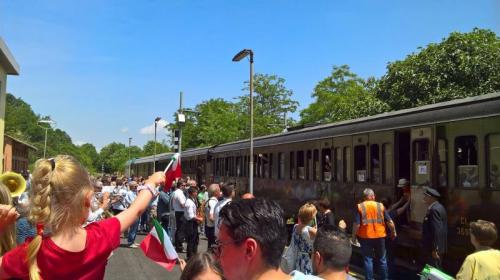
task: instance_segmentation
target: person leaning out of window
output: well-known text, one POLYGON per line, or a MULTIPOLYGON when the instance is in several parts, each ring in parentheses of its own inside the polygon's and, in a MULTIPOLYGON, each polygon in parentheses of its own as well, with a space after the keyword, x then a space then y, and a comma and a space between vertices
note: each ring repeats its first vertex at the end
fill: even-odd
POLYGON ((478 220, 470 223, 470 240, 475 249, 475 252, 466 257, 456 277, 457 280, 482 279, 500 279, 500 251, 496 250, 491 247, 497 239, 497 229, 494 223, 482 220, 478 220))

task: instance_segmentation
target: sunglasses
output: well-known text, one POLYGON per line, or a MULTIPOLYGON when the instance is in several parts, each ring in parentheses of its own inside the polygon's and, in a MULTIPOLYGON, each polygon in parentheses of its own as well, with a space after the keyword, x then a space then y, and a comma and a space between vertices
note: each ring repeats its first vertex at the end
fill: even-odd
POLYGON ((218 258, 220 257, 222 252, 222 248, 227 245, 240 243, 238 242, 240 241, 230 240, 232 241, 221 242, 220 240, 216 240, 216 242, 215 244, 211 246, 211 251, 214 256, 218 258))

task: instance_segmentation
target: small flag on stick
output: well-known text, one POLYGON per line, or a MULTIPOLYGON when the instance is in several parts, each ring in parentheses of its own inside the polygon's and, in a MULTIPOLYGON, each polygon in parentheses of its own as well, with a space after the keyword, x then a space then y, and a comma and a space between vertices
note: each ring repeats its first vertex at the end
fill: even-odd
POLYGON ((140 247, 146 256, 162 267, 169 271, 171 271, 175 265, 178 258, 178 256, 172 243, 167 233, 156 219, 153 219, 153 227, 149 234, 145 237, 143 241, 141 242, 140 247))
POLYGON ((180 159, 180 155, 179 153, 175 153, 172 157, 172 158, 170 162, 165 169, 165 185, 164 190, 167 191, 170 189, 173 183, 177 178, 181 178, 182 176, 182 171, 180 159))

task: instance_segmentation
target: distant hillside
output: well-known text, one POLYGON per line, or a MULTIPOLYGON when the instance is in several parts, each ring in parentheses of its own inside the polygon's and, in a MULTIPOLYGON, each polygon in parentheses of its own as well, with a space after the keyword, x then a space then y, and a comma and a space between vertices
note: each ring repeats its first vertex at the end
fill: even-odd
MULTIPOLYGON (((30 143, 37 147, 38 151, 34 153, 30 156, 30 163, 34 163, 39 158, 43 157, 45 134, 45 129, 38 124, 38 120, 48 118, 48 116, 42 116, 33 112, 31 106, 20 98, 17 98, 11 94, 7 94, 6 99, 5 133, 30 143)), ((47 158, 60 154, 67 154, 75 157, 90 171, 95 171, 95 166, 97 166, 99 159, 95 147, 91 144, 86 144, 79 147, 73 144, 70 136, 64 131, 60 129, 55 129, 49 128, 48 133, 47 150, 46 154, 47 158)))

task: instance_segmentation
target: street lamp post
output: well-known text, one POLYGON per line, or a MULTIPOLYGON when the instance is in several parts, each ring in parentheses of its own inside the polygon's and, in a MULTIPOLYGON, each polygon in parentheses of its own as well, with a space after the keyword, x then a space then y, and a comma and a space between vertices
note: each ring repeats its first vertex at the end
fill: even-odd
POLYGON ((43 126, 44 130, 45 128, 45 132, 44 149, 43 158, 46 158, 47 139, 48 130, 54 122, 53 121, 49 119, 50 120, 40 120, 38 121, 39 125, 41 123, 48 124, 48 126, 43 126))
POLYGON ((156 117, 155 120, 154 125, 155 123, 154 130, 154 147, 153 164, 153 173, 156 172, 156 147, 157 127, 158 121, 161 120, 161 117, 156 117))
POLYGON ((253 195, 253 179, 254 173, 253 169, 254 165, 253 152, 253 75, 253 70, 254 54, 251 49, 244 49, 238 53, 233 57, 232 61, 237 62, 249 55, 250 61, 250 83, 249 87, 250 95, 250 147, 249 168, 249 192, 253 195))

